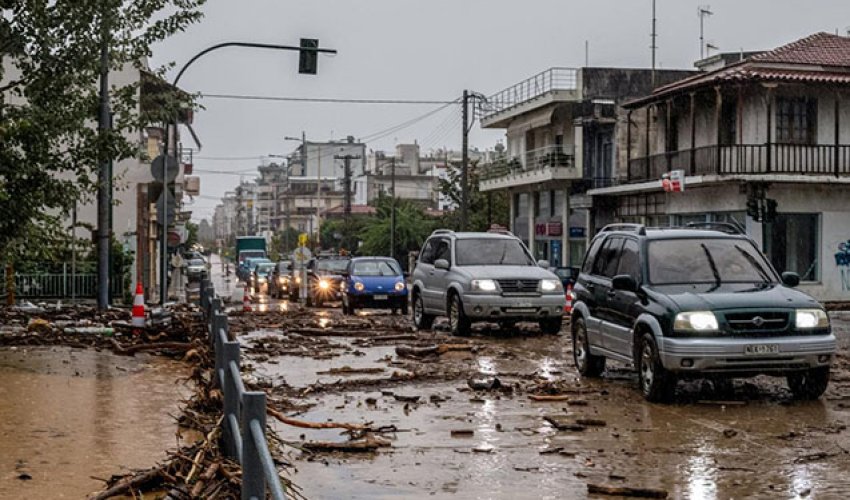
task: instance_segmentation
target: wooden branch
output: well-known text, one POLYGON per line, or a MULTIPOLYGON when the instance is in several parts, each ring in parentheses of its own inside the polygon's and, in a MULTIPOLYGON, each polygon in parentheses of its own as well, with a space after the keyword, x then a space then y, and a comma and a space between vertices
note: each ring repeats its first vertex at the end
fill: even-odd
POLYGON ((528 398, 534 401, 545 402, 552 402, 565 401, 569 400, 569 395, 532 395, 534 394, 528 396, 528 398))
POLYGON ((301 446, 311 451, 344 452, 371 452, 375 451, 379 448, 389 446, 388 442, 372 438, 361 441, 349 441, 340 443, 334 442, 306 442, 301 446))
POLYGON ((353 431, 368 430, 369 426, 359 424, 355 424, 332 422, 325 422, 317 423, 298 420, 287 417, 281 412, 269 407, 266 412, 281 422, 295 427, 315 429, 332 429, 339 428, 353 431))
POLYGON ((124 478, 110 488, 102 492, 91 498, 91 500, 105 500, 115 496, 121 495, 129 490, 134 489, 159 477, 161 473, 161 467, 156 467, 144 473, 124 478))
POLYGON ((139 352, 163 349, 188 351, 193 348, 193 344, 181 342, 163 342, 148 344, 141 344, 124 347, 113 338, 110 340, 114 348, 114 351, 118 354, 131 356, 139 352))
POLYGON ((214 463, 204 472, 200 478, 194 485, 191 491, 191 497, 194 498, 200 497, 201 493, 203 490, 205 483, 209 482, 213 478, 217 472, 220 465, 219 463, 214 463))
POLYGON ((588 483, 587 485, 588 493, 595 494, 630 497, 653 498, 666 499, 668 496, 668 492, 664 490, 644 488, 619 487, 600 485, 588 483))

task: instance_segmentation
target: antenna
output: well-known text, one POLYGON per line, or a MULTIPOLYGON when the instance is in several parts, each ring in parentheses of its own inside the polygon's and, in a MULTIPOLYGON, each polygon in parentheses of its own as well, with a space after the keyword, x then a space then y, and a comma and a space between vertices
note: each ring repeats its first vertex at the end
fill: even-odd
POLYGON ((652 15, 651 48, 652 59, 651 60, 651 81, 652 87, 655 87, 655 82, 656 78, 655 71, 656 67, 657 33, 656 27, 657 23, 656 16, 656 0, 652 0, 652 15))
POLYGON ((706 55, 707 48, 704 41, 704 21, 705 17, 713 15, 713 13, 708 5, 698 6, 698 15, 700 23, 700 59, 704 59, 706 55))
POLYGON ((585 67, 589 67, 589 41, 585 39, 585 67))

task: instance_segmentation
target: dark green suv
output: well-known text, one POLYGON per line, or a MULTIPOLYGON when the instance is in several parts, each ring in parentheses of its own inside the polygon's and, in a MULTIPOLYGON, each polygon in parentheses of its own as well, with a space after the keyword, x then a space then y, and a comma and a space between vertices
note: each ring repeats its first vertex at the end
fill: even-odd
POLYGON ((647 228, 641 225, 622 224, 606 226, 592 241, 574 289, 572 317, 573 356, 577 369, 584 376, 595 377, 604 370, 606 358, 632 364, 637 369, 642 392, 649 401, 665 401, 672 396, 678 379, 686 377, 747 377, 761 374, 785 376, 795 398, 818 399, 829 383, 829 367, 837 347, 825 310, 815 299, 793 288, 800 282, 795 273, 785 273, 780 277, 752 240, 728 224, 702 224, 679 228, 647 228))

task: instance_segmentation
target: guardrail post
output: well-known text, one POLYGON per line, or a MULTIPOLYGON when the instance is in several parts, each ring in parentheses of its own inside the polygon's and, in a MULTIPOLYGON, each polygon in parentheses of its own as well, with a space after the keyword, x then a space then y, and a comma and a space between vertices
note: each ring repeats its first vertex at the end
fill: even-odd
POLYGON ((236 373, 239 374, 240 345, 238 341, 228 341, 222 346, 223 354, 223 364, 224 378, 221 384, 224 402, 224 416, 222 424, 223 436, 225 445, 224 449, 228 457, 233 458, 239 457, 230 422, 230 414, 239 419, 239 396, 236 386, 236 382, 231 371, 231 362, 236 364, 236 373))
POLYGON ((242 450, 242 493, 241 498, 244 500, 257 499, 261 500, 266 498, 265 491, 265 481, 262 462, 251 431, 251 424, 252 420, 258 421, 260 429, 266 429, 266 394, 262 392, 246 392, 243 396, 243 402, 241 416, 242 450))
POLYGON ((227 314, 222 313, 217 313, 212 318, 212 326, 210 330, 210 348, 215 350, 219 347, 217 344, 217 340, 220 330, 224 330, 226 334, 228 330, 227 314))
POLYGON ((201 281, 200 294, 199 293, 200 299, 200 305, 203 313, 206 313, 206 306, 208 299, 207 294, 206 296, 207 290, 206 286, 207 280, 205 279, 201 281))
POLYGON ((206 310, 207 318, 211 317, 212 313, 211 309, 212 305, 212 301, 215 296, 215 290, 212 284, 208 284, 206 290, 207 299, 206 310))
POLYGON ((218 314, 214 317, 213 336, 213 351, 215 364, 214 365, 215 371, 213 379, 218 383, 219 387, 223 387, 223 382, 219 377, 220 370, 225 368, 223 360, 223 352, 224 348, 222 344, 222 332, 225 340, 227 337, 227 316, 223 314, 218 314))

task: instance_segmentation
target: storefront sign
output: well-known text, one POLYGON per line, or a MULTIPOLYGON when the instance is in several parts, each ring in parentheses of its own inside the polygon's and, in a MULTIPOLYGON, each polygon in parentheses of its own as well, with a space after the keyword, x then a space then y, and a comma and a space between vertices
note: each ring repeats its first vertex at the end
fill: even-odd
POLYGON ((670 172, 662 175, 662 187, 665 192, 680 192, 684 191, 685 185, 685 179, 684 170, 674 170, 670 172))
POLYGON ((562 226, 561 222, 549 222, 546 229, 549 236, 561 236, 563 231, 562 230, 562 226))
POLYGON ((584 238, 586 233, 585 232, 585 228, 581 227, 570 227, 569 232, 569 236, 572 238, 584 238))

